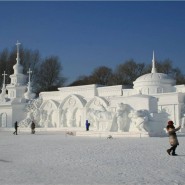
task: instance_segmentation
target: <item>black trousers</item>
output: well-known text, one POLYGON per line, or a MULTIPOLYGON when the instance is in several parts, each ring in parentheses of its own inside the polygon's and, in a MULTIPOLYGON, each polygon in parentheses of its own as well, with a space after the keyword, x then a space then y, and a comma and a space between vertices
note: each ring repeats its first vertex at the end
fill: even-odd
POLYGON ((31 133, 34 134, 35 133, 35 129, 31 129, 31 133))
POLYGON ((172 154, 175 154, 175 151, 177 147, 177 145, 175 145, 170 148, 170 149, 172 152, 172 154))
POLYGON ((13 134, 16 134, 17 136, 17 128, 15 128, 15 130, 13 134))

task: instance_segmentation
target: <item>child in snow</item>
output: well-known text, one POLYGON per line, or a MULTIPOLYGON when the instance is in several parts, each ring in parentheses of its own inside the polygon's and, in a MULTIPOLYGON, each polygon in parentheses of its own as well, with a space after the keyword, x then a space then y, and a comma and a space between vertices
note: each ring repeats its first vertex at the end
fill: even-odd
POLYGON ((176 134, 176 130, 177 131, 182 127, 180 126, 176 128, 175 129, 173 121, 168 121, 168 124, 166 128, 169 136, 169 140, 171 147, 171 148, 167 150, 167 152, 170 156, 172 150, 172 156, 176 156, 177 154, 175 152, 176 149, 179 144, 176 134))

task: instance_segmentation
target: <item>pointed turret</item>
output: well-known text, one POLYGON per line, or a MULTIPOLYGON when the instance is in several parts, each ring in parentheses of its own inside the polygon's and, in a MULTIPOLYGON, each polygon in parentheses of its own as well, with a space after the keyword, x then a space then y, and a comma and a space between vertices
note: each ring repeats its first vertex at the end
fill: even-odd
POLYGON ((16 46, 17 44, 17 59, 16 57, 17 64, 20 64, 19 49, 19 45, 22 44, 17 41, 16 46))
POLYGON ((27 89, 27 91, 24 95, 25 98, 31 100, 29 99, 33 99, 35 97, 35 93, 32 93, 31 82, 30 78, 31 80, 31 76, 32 70, 31 72, 30 67, 28 72, 27 72, 29 75, 29 79, 27 89))
POLYGON ((17 54, 16 61, 17 61, 15 65, 13 66, 14 72, 11 76, 10 74, 11 83, 6 86, 6 87, 8 91, 8 98, 12 99, 16 99, 16 98, 20 99, 24 99, 24 95, 26 88, 26 84, 25 86, 26 81, 26 77, 23 73, 23 67, 20 63, 20 57, 19 48, 20 44, 17 40, 16 46, 17 44, 17 54))
POLYGON ((22 44, 17 41, 16 46, 17 44, 17 56, 16 61, 17 61, 15 65, 13 66, 14 72, 14 74, 22 74, 23 70, 23 68, 21 64, 20 63, 20 58, 19 49, 19 45, 22 44))
POLYGON ((154 52, 153 50, 153 54, 152 65, 152 69, 151 73, 157 73, 157 71, 155 65, 155 59, 154 52))
POLYGON ((5 76, 8 74, 5 74, 5 70, 4 73, 1 75, 4 76, 3 78, 3 82, 2 91, 0 95, 0 101, 6 102, 4 101, 6 101, 6 93, 5 80, 5 76))
MULTIPOLYGON (((23 66, 21 65, 22 61, 21 53, 20 48, 20 43, 17 41, 15 49, 16 55, 14 59, 14 64, 13 69, 14 69, 11 75, 10 76, 10 80, 11 80, 9 84, 5 84, 7 75, 4 70, 2 77, 3 75, 2 88, 1 86, 0 91, 3 90, 0 93, 0 127, 4 127, 11 128, 13 127, 15 122, 17 121, 18 123, 25 119, 26 117, 26 111, 24 111, 29 105, 31 100, 33 99, 34 95, 35 94, 31 93, 31 88, 30 75, 29 76, 28 88, 27 85, 27 75, 23 75, 23 66), (25 98, 25 92, 28 91, 27 96, 29 99, 25 98)), ((29 75, 31 72, 29 69, 29 75)))
POLYGON ((5 84, 5 78, 7 74, 6 74, 4 70, 4 73, 1 75, 4 76, 3 79, 3 83, 2 92, 4 88, 5 89, 6 89, 5 84))

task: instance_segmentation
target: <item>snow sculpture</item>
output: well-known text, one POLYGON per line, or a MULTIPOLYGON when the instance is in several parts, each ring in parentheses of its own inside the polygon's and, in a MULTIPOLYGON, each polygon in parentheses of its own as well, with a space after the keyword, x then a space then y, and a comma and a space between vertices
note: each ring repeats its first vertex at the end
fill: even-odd
POLYGON ((68 127, 73 127, 74 125, 73 112, 73 110, 68 108, 66 112, 67 126, 68 127))
POLYGON ((84 125, 83 115, 84 107, 86 103, 86 101, 79 95, 71 94, 73 95, 67 96, 63 101, 59 103, 61 104, 57 104, 55 111, 52 116, 53 116, 52 122, 54 118, 54 117, 54 113, 56 115, 55 117, 58 117, 58 121, 57 119, 55 119, 56 123, 59 127, 83 127, 84 125))
POLYGON ((0 116, 1 121, 0 126, 5 128, 7 125, 7 114, 6 113, 2 113, 0 116))
POLYGON ((112 113, 111 111, 107 111, 107 110, 104 105, 100 104, 97 109, 91 108, 88 109, 87 113, 87 117, 89 121, 94 128, 95 130, 104 131, 110 130, 110 129, 112 122, 112 117, 113 119, 112 113))
POLYGON ((40 111, 39 109, 42 102, 42 99, 38 98, 39 99, 30 100, 25 109, 25 110, 27 113, 27 115, 25 119, 19 122, 19 126, 22 127, 29 127, 29 125, 30 125, 33 120, 34 122, 35 123, 37 127, 41 127, 43 126, 39 124, 41 113, 40 115, 40 111))
POLYGON ((185 131, 185 105, 182 105, 181 108, 181 112, 180 116, 181 116, 179 121, 179 125, 181 125, 181 127, 180 131, 184 133, 185 131))
POLYGON ((116 120, 118 128, 118 131, 128 131, 127 128, 127 123, 128 121, 127 116, 128 118, 127 114, 128 115, 127 111, 126 104, 120 103, 118 103, 116 111, 116 120))
POLYGON ((39 123, 38 123, 40 127, 47 127, 49 122, 47 112, 45 110, 41 110, 40 113, 40 119, 39 123))
POLYGON ((81 127, 84 125, 81 124, 82 120, 82 109, 78 109, 80 108, 76 109, 75 113, 76 127, 81 127))
POLYGON ((29 79, 27 88, 27 92, 25 94, 24 92, 24 97, 29 100, 36 98, 35 97, 35 93, 32 93, 31 81, 30 78, 31 80, 31 76, 32 70, 31 72, 30 67, 28 72, 27 72, 29 75, 29 79))
POLYGON ((64 112, 63 110, 60 114, 61 114, 61 126, 68 127, 81 127, 81 113, 79 109, 77 108, 66 108, 64 112))
POLYGON ((130 112, 129 116, 131 120, 130 128, 129 131, 135 131, 148 132, 148 127, 147 129, 149 120, 149 114, 147 110, 139 110, 135 111, 131 111, 131 114, 130 112))
MULTIPOLYGON (((42 127, 57 127, 59 126, 58 121, 58 103, 54 101, 50 101, 49 99, 49 101, 42 103, 42 104, 39 109, 40 113, 40 116, 38 124, 39 125, 42 127)), ((37 112, 38 114, 38 111, 37 112)))
MULTIPOLYGON (((185 129, 185 110, 184 105, 185 93, 185 85, 175 85, 175 80, 166 74, 158 73, 155 64, 155 58, 153 52, 152 67, 151 73, 146 74, 139 77, 133 82, 135 88, 131 89, 125 89, 122 85, 110 86, 103 86, 95 84, 71 87, 61 87, 57 89, 60 91, 52 92, 41 92, 39 96, 42 100, 38 106, 35 106, 36 101, 31 101, 32 107, 26 119, 22 125, 29 125, 30 120, 35 120, 35 123, 40 127, 58 127, 66 129, 65 127, 71 128, 85 129, 85 120, 89 121, 91 125, 90 130, 106 132, 106 131, 117 132, 145 132, 144 135, 161 135, 168 119, 176 120, 175 121, 176 126, 182 121, 182 129, 185 129)), ((28 86, 28 91, 25 95, 26 99, 32 99, 30 82, 28 86)), ((30 69, 27 73, 31 74, 30 69)), ((15 93, 11 89, 11 93, 15 93)), ((124 135, 128 133, 120 133, 124 135)))
POLYGON ((31 122, 32 124, 31 114, 29 111, 27 114, 27 117, 23 120, 20 122, 19 123, 19 127, 25 128, 30 126, 31 122))
POLYGON ((181 121, 180 126, 181 124, 181 130, 180 128, 181 132, 185 133, 185 116, 184 107, 182 113, 181 116, 182 114, 181 118, 180 123, 181 121))
POLYGON ((185 128, 185 115, 184 113, 181 119, 181 128, 185 128))
POLYGON ((2 91, 0 95, 0 102, 6 102, 7 101, 7 97, 5 83, 5 78, 7 74, 5 74, 5 70, 3 74, 1 75, 5 76, 3 78, 3 82, 2 91))

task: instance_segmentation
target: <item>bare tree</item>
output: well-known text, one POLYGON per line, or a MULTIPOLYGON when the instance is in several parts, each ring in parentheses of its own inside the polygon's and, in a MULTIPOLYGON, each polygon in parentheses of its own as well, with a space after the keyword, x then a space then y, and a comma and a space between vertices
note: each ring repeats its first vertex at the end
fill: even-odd
POLYGON ((58 90, 57 89, 58 87, 63 86, 66 79, 62 76, 61 72, 62 70, 62 66, 58 58, 59 57, 53 56, 46 58, 41 64, 39 67, 39 71, 38 69, 36 76, 34 85, 35 83, 37 91, 37 92, 46 91, 58 90))
POLYGON ((136 78, 142 75, 143 73, 144 75, 145 67, 146 65, 144 63, 140 63, 138 64, 133 60, 129 60, 124 63, 119 65, 118 65, 115 71, 114 75, 114 79, 116 84, 128 85, 132 85, 133 81, 137 79, 136 78))
POLYGON ((111 79, 113 75, 112 73, 112 69, 109 68, 105 66, 101 66, 99 67, 94 69, 92 73, 90 73, 92 74, 88 76, 82 75, 84 76, 79 76, 76 81, 75 81, 68 86, 71 86, 84 85, 93 84, 110 85, 111 83, 111 79))
MULTIPOLYGON (((38 50, 33 51, 31 50, 25 49, 22 54, 21 58, 21 62, 23 66, 24 72, 26 74, 29 68, 33 71, 35 71, 38 67, 39 63, 40 65, 41 59, 40 54, 38 50)), ((33 74, 34 76, 34 73, 33 74)))
POLYGON ((93 84, 93 80, 92 80, 91 76, 87 76, 84 75, 80 76, 76 79, 78 80, 76 80, 67 86, 75 86, 86 85, 93 84))
POLYGON ((105 66, 101 66, 99 67, 94 69, 94 70, 91 75, 91 78, 94 83, 104 85, 109 85, 109 83, 111 80, 113 74, 112 73, 112 69, 105 66))

